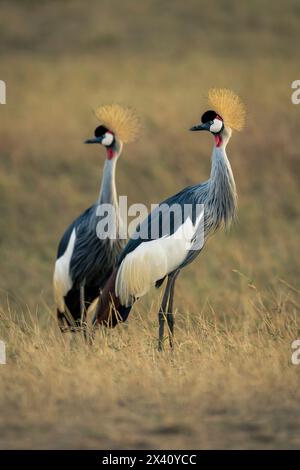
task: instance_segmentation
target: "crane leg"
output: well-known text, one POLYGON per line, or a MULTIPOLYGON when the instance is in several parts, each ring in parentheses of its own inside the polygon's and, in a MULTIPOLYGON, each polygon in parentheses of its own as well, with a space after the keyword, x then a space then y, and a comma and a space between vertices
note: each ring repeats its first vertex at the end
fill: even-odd
POLYGON ((81 285, 80 288, 80 308, 81 320, 81 324, 82 326, 84 322, 86 317, 85 304, 84 286, 85 285, 81 285))
POLYGON ((169 276, 171 279, 171 284, 169 296, 168 307, 166 316, 168 325, 169 339, 169 344, 171 348, 173 348, 174 328, 173 302, 175 287, 175 282, 180 271, 178 270, 177 270, 169 276))
POLYGON ((163 350, 164 328, 165 321, 166 319, 166 315, 168 304, 171 286, 172 286, 172 278, 168 275, 167 284, 164 293, 160 309, 158 314, 159 326, 159 335, 158 346, 158 350, 161 351, 163 350))
POLYGON ((81 285, 80 288, 80 312, 81 316, 80 321, 80 327, 83 331, 83 334, 86 341, 88 341, 87 321, 86 318, 85 298, 85 294, 84 285, 81 285))
POLYGON ((58 325, 60 329, 61 333, 66 333, 64 332, 68 331, 69 327, 65 325, 65 317, 63 313, 61 313, 57 308, 57 317, 58 325))

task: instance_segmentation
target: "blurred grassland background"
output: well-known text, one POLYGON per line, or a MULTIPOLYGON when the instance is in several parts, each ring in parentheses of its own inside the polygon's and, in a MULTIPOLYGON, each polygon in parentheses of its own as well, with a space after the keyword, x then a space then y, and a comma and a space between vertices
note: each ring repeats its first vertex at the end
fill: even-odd
POLYGON ((296 0, 230 1, 137 1, 23 1, 0 1, 0 79, 7 83, 7 104, 0 107, 0 284, 2 304, 1 336, 7 340, 10 364, 1 369, 3 424, 0 446, 19 447, 135 447, 299 447, 299 370, 290 364, 290 345, 299 333, 299 260, 300 108, 291 103, 291 82, 299 78, 300 3, 296 0), (243 133, 234 133, 228 149, 239 193, 239 221, 229 232, 215 235, 197 261, 181 274, 176 293, 178 344, 175 356, 158 357, 155 352, 156 318, 160 295, 153 292, 135 307, 128 324, 101 340, 93 353, 75 339, 62 341, 57 332, 53 314, 52 275, 57 243, 66 226, 97 198, 105 153, 104 149, 82 145, 98 124, 92 110, 102 103, 117 102, 135 107, 143 119, 144 131, 137 143, 125 146, 117 168, 118 192, 129 196, 129 202, 156 203, 187 185, 209 178, 212 137, 187 132, 206 108, 206 93, 210 86, 233 88, 247 105, 247 125, 243 133), (98 408, 95 396, 104 396, 98 408), (14 387, 6 382, 13 379, 14 387))

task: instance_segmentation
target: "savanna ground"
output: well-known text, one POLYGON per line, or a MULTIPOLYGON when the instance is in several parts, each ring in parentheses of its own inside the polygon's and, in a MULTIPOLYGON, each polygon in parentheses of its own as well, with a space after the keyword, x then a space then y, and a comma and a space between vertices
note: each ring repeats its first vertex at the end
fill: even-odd
POLYGON ((300 335, 299 181, 300 107, 291 104, 291 82, 300 78, 298 56, 300 8, 298 0, 241 2, 235 1, 101 1, 21 1, 0 1, 0 78, 7 83, 7 104, 0 107, 0 269, 1 305, 0 338, 7 342, 7 364, 0 366, 0 448, 300 448, 300 368, 291 364, 291 342, 300 335), (130 202, 157 202, 189 184, 206 179, 210 170, 211 136, 186 132, 206 108, 205 95, 210 86, 230 87, 240 94, 248 106, 247 128, 233 136, 228 149, 239 192, 239 222, 227 233, 219 233, 211 240, 198 260, 180 275, 176 296, 176 349, 160 354, 156 351, 157 320, 160 292, 153 292, 136 305, 128 322, 112 332, 99 332, 94 348, 87 347, 80 337, 61 337, 56 325, 51 287, 57 241, 69 222, 96 199, 105 150, 82 145, 98 125, 91 109, 102 103, 117 102, 134 106, 144 120, 144 132, 137 143, 126 146, 117 167, 118 194, 128 194, 130 202))

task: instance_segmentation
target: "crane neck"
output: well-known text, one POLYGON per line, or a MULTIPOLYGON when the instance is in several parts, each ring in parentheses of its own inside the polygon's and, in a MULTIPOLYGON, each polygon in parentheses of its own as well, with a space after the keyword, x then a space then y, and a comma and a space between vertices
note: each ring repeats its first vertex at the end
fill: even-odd
POLYGON ((117 195, 115 181, 115 176, 116 164, 117 160, 114 158, 106 159, 103 170, 103 174, 102 179, 98 200, 98 204, 103 204, 105 203, 114 205, 117 204, 117 195))
POLYGON ((111 227, 113 238, 109 237, 112 241, 118 239, 120 234, 123 229, 123 223, 119 208, 115 180, 115 174, 117 161, 122 151, 122 142, 116 142, 113 147, 108 148, 107 157, 104 166, 102 180, 98 200, 94 207, 94 217, 92 217, 91 227, 94 231, 99 221, 99 206, 104 205, 108 205, 112 206, 114 218, 113 221, 115 228, 111 227))
POLYGON ((117 161, 121 153, 122 149, 122 143, 116 143, 113 148, 107 149, 108 155, 104 165, 102 180, 98 200, 98 204, 111 204, 115 207, 119 206, 118 205, 115 178, 115 174, 117 161))
POLYGON ((231 166, 226 153, 226 146, 229 140, 231 133, 226 132, 222 137, 222 144, 215 145, 213 150, 212 157, 211 176, 210 174, 208 193, 208 203, 211 208, 216 224, 224 223, 227 226, 234 219, 236 214, 237 200, 236 186, 231 166))

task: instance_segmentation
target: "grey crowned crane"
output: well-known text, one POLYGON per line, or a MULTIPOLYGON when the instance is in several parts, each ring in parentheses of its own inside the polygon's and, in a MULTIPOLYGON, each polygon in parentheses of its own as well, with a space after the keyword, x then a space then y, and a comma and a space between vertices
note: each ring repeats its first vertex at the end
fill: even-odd
POLYGON ((115 267, 119 256, 125 244, 125 240, 118 237, 122 222, 119 211, 115 181, 115 175, 116 165, 123 148, 123 143, 134 140, 137 133, 139 122, 134 112, 115 104, 101 107, 95 112, 101 124, 94 130, 94 137, 86 141, 87 144, 102 144, 106 149, 107 155, 104 166, 100 191, 98 201, 86 210, 68 227, 59 243, 53 278, 55 300, 57 308, 57 319, 62 332, 70 330, 75 331, 80 327, 86 324, 86 311, 91 304, 98 296, 115 267), (99 219, 99 207, 103 204, 113 205, 114 211, 113 223, 116 229, 109 232, 117 234, 115 238, 103 237, 97 232, 99 219))
POLYGON ((208 96, 211 109, 202 114, 201 123, 191 127, 191 131, 209 131, 214 139, 211 172, 210 178, 206 181, 186 188, 162 202, 137 228, 137 232, 133 235, 122 252, 118 261, 118 265, 110 277, 99 300, 94 319, 94 325, 101 324, 113 327, 120 321, 125 321, 135 301, 146 293, 153 286, 159 287, 167 277, 166 285, 159 313, 159 351, 163 348, 165 320, 168 323, 169 343, 172 348, 174 323, 173 314, 173 299, 176 279, 181 269, 193 261, 200 252, 210 236, 223 226, 228 226, 236 215, 237 199, 236 188, 231 166, 226 153, 226 148, 232 133, 231 129, 242 130, 245 118, 245 109, 238 96, 228 89, 211 89, 208 96), (196 211, 192 211, 188 217, 182 217, 169 224, 159 222, 160 230, 158 236, 153 237, 151 228, 160 213, 166 221, 175 206, 183 208, 186 204, 195 207, 201 204, 204 212, 201 226, 196 211), (202 235, 198 232, 202 226, 202 235))

